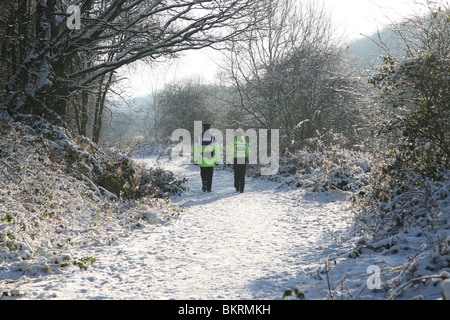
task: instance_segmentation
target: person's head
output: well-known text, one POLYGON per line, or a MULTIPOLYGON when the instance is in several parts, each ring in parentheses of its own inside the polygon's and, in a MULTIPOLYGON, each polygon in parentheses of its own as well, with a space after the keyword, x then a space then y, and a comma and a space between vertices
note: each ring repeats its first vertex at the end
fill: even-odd
POLYGON ((240 129, 239 129, 235 131, 235 139, 243 141, 244 139, 244 132, 240 129))
POLYGON ((211 124, 203 124, 203 128, 202 126, 203 132, 204 132, 210 129, 211 128, 211 124))

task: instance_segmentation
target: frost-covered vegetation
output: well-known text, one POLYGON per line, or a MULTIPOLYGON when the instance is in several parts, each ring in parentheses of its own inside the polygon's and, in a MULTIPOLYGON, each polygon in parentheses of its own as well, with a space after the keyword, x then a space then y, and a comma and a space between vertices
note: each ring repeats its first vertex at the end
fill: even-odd
MULTIPOLYGON (((190 100, 186 90, 172 90, 171 94, 179 99, 173 99, 170 108, 161 103, 153 104, 152 119, 155 130, 164 122, 171 128, 185 127, 179 121, 193 122, 188 116, 180 118, 167 111, 176 108, 182 113, 187 111, 191 105, 204 108, 208 122, 213 111, 213 126, 219 129, 232 128, 280 128, 280 153, 278 174, 271 176, 260 176, 259 165, 250 165, 247 172, 249 178, 274 180, 285 186, 308 189, 312 193, 335 191, 346 194, 353 205, 354 217, 353 233, 359 240, 348 254, 349 260, 364 255, 373 255, 389 261, 401 256, 393 266, 380 262, 384 282, 379 292, 384 292, 387 299, 420 297, 420 292, 436 286, 450 275, 449 136, 450 77, 449 46, 450 31, 448 7, 430 2, 427 15, 410 18, 385 30, 366 42, 377 44, 374 56, 383 53, 372 70, 357 71, 357 61, 349 58, 332 35, 332 29, 320 8, 312 6, 308 18, 298 22, 295 16, 303 16, 289 2, 283 1, 266 18, 272 28, 255 31, 244 42, 233 45, 227 58, 228 86, 211 90, 189 83, 179 86, 190 89, 197 99, 190 100), (315 33, 301 32, 312 24, 318 26, 315 33), (215 96, 214 109, 208 101, 211 95, 215 96)), ((344 277, 334 296, 353 298, 345 292, 345 286, 353 281, 344 277)), ((232 170, 230 166, 222 165, 223 170, 232 170)))
POLYGON ((450 152, 449 146, 450 136, 450 49, 448 40, 450 37, 449 8, 437 6, 425 17, 409 19, 401 24, 394 26, 396 32, 404 41, 404 53, 400 59, 388 54, 383 57, 384 65, 378 68, 370 81, 380 93, 378 102, 380 119, 377 125, 385 146, 383 153, 385 159, 374 173, 373 180, 356 199, 358 207, 357 226, 364 233, 360 243, 362 247, 394 253, 404 250, 409 250, 415 253, 408 262, 397 272, 398 276, 389 284, 395 287, 389 291, 388 298, 396 298, 411 287, 418 288, 435 285, 434 281, 448 278, 450 269, 450 208, 449 204, 450 180, 449 170, 450 152))
MULTIPOLYGON (((304 188, 311 193, 334 192, 346 194, 352 205, 354 220, 352 235, 357 239, 347 259, 370 255, 378 256, 384 281, 380 290, 387 299, 420 297, 420 293, 450 277, 450 143, 450 6, 429 0, 425 15, 408 18, 373 37, 383 54, 371 70, 364 70, 349 53, 336 31, 327 12, 316 2, 298 6, 289 0, 276 1, 270 0, 204 1, 124 1, 83 1, 82 29, 70 30, 62 17, 70 1, 10 1, 0 13, 0 36, 7 40, 0 43, 0 286, 8 286, 0 295, 10 295, 16 280, 49 272, 59 272, 69 266, 88 267, 96 258, 72 256, 70 249, 99 244, 114 244, 119 237, 146 223, 164 222, 182 210, 172 206, 169 197, 183 192, 185 180, 157 167, 147 168, 137 165, 133 159, 150 153, 167 156, 167 137, 175 128, 191 129, 194 121, 209 121, 218 129, 280 129, 279 172, 271 177, 260 176, 259 166, 248 166, 248 178, 273 180, 291 188, 304 188), (212 46, 221 44, 224 54, 220 85, 214 86, 191 80, 172 83, 139 108, 139 112, 114 119, 113 109, 108 103, 118 69, 138 61, 151 62, 159 58, 171 58, 181 51, 212 46), (140 135, 139 140, 153 140, 134 149, 130 142, 122 152, 114 147, 100 147, 106 139, 121 140, 126 133, 127 138, 140 135), (383 34, 393 38, 385 42, 383 34)), ((329 296, 353 297, 345 289, 354 279, 343 277, 329 296)))
MULTIPOLYGON (((156 168, 144 168, 136 165, 133 160, 112 149, 101 150, 88 139, 77 135, 70 134, 66 129, 54 126, 38 116, 20 115, 13 118, 1 109, 0 118, 0 209, 0 270, 2 287, 9 281, 13 283, 20 278, 36 276, 42 273, 59 272, 71 265, 87 267, 88 263, 82 263, 86 257, 72 256, 71 251, 81 247, 103 244, 112 245, 119 237, 129 234, 133 229, 149 223, 161 223, 179 214, 180 209, 173 207, 167 199, 170 193, 179 193, 183 191, 183 180, 176 179, 171 172, 166 172, 156 168)), ((1 295, 12 294, 8 290, 1 295)))

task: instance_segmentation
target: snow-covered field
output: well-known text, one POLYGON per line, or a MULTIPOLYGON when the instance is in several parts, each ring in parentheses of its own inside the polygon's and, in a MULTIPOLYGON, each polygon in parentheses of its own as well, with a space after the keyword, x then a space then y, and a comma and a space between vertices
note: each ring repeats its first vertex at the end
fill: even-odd
MULTIPOLYGON (((247 179, 246 193, 239 194, 234 191, 232 172, 215 169, 212 193, 201 193, 199 169, 195 166, 165 159, 159 161, 162 167, 188 178, 188 191, 172 199, 174 203, 183 207, 179 216, 168 221, 162 219, 157 213, 147 212, 148 222, 129 233, 125 233, 110 245, 103 244, 72 248, 72 256, 91 257, 93 264, 86 269, 71 265, 62 272, 50 273, 27 277, 13 283, 17 288, 13 296, 3 297, 7 299, 280 299, 288 289, 294 293, 285 299, 386 299, 386 288, 393 280, 385 271, 399 270, 419 253, 413 250, 387 251, 380 252, 359 250, 357 240, 350 231, 353 221, 351 204, 347 199, 348 194, 339 191, 311 192, 304 188, 280 187, 279 183, 258 179, 247 179)), ((395 298, 411 298, 418 295, 425 299, 438 299, 441 295, 439 281, 417 289, 395 298)), ((150 166, 154 164, 154 156, 135 160, 150 166)), ((9 276, 4 271, 2 277, 9 276)))

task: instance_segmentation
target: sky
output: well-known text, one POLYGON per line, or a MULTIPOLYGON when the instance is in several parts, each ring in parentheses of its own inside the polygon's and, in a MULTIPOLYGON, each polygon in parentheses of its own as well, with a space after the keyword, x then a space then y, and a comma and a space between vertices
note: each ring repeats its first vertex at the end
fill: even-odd
MULTIPOLYGON (((321 0, 330 13, 337 27, 349 41, 370 35, 392 22, 397 22, 408 15, 420 13, 424 6, 416 3, 423 3, 427 0, 321 0)), ((136 69, 125 75, 129 79, 122 82, 127 96, 134 97, 145 96, 162 89, 165 84, 193 77, 200 78, 206 83, 214 83, 219 69, 217 65, 219 55, 210 49, 185 52, 182 58, 169 64, 159 63, 152 67, 141 64, 136 69)), ((448 0, 437 0, 438 2, 448 0)))

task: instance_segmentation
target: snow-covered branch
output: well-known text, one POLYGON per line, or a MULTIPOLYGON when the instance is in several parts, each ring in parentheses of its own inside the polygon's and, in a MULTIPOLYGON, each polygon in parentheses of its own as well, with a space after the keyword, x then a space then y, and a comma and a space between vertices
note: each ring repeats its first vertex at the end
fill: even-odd
MULTIPOLYGON (((0 57, 2 72, 10 75, 5 79, 6 90, 3 94, 11 112, 23 111, 30 112, 30 104, 46 106, 64 117, 67 112, 67 97, 97 83, 101 77, 123 66, 145 58, 156 59, 166 56, 172 56, 183 51, 208 47, 237 37, 249 27, 248 20, 242 19, 258 10, 258 2, 254 0, 202 0, 190 1, 186 0, 156 1, 145 0, 123 1, 90 0, 68 1, 28 1, 25 10, 22 0, 11 1, 9 9, 12 16, 33 17, 25 24, 26 28, 19 29, 19 34, 12 32, 15 37, 22 37, 24 33, 31 35, 29 43, 23 43, 20 49, 22 59, 16 59, 9 65, 5 63, 12 56, 17 56, 17 48, 11 47, 3 43, 0 57), (72 30, 66 27, 67 10, 68 5, 79 5, 81 13, 81 29, 72 30)), ((21 25, 17 19, 12 18, 7 23, 21 25)))

